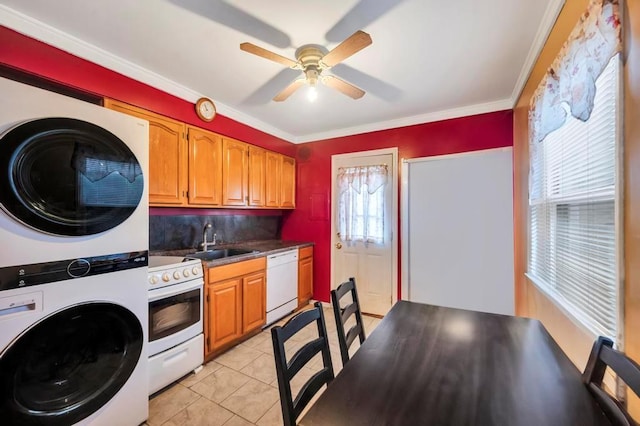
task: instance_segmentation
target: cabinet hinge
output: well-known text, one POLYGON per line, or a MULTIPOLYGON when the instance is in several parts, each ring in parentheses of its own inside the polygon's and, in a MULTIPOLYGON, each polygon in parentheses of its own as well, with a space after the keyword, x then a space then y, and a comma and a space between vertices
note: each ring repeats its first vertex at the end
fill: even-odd
POLYGON ((210 298, 209 300, 209 296, 207 293, 206 297, 206 301, 209 302, 210 298))
POLYGON ((210 346, 210 341, 208 336, 206 339, 206 345, 208 349, 210 346))
POLYGON ((187 131, 185 135, 183 132, 183 138, 186 138, 188 141, 189 137, 189 131, 187 131))

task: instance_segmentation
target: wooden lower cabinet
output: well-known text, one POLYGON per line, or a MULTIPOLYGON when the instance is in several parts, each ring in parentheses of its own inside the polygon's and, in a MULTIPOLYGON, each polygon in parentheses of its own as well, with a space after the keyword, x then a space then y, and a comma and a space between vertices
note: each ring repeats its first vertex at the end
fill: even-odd
POLYGON ((233 279, 208 286, 208 300, 209 304, 207 312, 207 318, 210 324, 207 342, 212 351, 223 346, 228 343, 234 341, 242 335, 242 279, 233 279))
POLYGON ((265 272, 258 272, 243 278, 243 302, 242 307, 243 327, 242 332, 247 333, 260 327, 266 323, 266 276, 265 272))
POLYGON ((313 297, 313 246, 299 248, 298 283, 298 308, 308 304, 309 300, 313 297))
POLYGON ((231 346, 240 340, 246 335, 260 329, 266 322, 266 257, 254 259, 211 268, 205 268, 205 302, 204 307, 205 329, 205 358, 209 359, 215 354, 231 346))

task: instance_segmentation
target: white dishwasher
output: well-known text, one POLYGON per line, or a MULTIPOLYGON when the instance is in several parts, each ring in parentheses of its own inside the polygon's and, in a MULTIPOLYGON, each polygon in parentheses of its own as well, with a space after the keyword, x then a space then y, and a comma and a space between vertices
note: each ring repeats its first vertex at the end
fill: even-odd
POLYGON ((270 324, 293 311, 297 306, 298 259, 298 248, 269 256, 267 258, 267 279, 266 284, 267 288, 266 307, 266 324, 270 324))

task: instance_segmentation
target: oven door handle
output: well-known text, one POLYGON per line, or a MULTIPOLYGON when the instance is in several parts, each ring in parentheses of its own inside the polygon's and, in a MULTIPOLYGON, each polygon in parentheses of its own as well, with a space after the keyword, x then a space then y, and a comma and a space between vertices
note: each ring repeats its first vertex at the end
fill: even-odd
POLYGON ((202 289, 204 284, 203 280, 199 280, 193 281, 177 284, 171 285, 157 289, 153 289, 149 290, 149 300, 150 302, 173 296, 190 291, 196 289, 202 289))

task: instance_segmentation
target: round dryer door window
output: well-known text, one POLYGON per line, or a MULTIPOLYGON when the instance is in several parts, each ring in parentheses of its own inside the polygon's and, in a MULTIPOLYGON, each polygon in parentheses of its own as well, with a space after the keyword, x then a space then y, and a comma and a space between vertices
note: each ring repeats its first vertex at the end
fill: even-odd
POLYGON ((7 424, 67 425, 74 424, 94 413, 107 403, 122 387, 130 377, 139 361, 143 345, 143 331, 139 320, 128 310, 118 305, 103 303, 91 303, 71 307, 50 316, 35 325, 22 335, 0 355, 0 419, 7 424))
POLYGON ((5 132, 0 139, 0 170, 4 175, 0 180, 0 204, 14 218, 30 227, 46 233, 67 236, 79 236, 95 234, 114 228, 128 218, 139 204, 143 193, 143 179, 141 167, 128 146, 114 134, 89 122, 67 118, 46 118, 24 122, 5 132))

